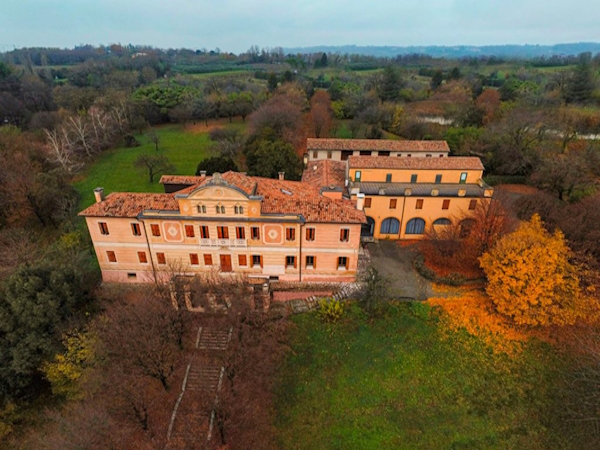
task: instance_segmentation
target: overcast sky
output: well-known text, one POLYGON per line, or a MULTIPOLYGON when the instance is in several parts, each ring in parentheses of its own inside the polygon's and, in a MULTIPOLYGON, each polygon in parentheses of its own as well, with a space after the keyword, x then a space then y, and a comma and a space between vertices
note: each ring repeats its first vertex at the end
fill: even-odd
POLYGON ((600 42, 600 6, 597 0, 420 0, 416 1, 398 0, 295 0, 77 0, 0 0, 0 52, 23 46, 70 47, 80 44, 143 44, 166 48, 172 47, 203 48, 239 53, 255 44, 261 47, 290 47, 320 45, 389 45, 393 46, 430 45, 550 44, 589 41, 600 42))

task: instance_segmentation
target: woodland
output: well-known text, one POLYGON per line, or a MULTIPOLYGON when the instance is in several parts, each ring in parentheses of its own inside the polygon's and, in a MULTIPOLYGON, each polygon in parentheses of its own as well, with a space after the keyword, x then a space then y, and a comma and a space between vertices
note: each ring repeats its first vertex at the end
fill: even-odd
MULTIPOLYGON (((438 414, 419 409, 418 414, 435 416, 442 431, 455 419, 461 426, 456 448, 578 448, 600 444, 600 336, 598 308, 600 261, 600 55, 586 54, 528 58, 485 56, 450 59, 414 54, 386 57, 333 53, 286 53, 282 48, 251 48, 240 56, 216 50, 163 49, 116 45, 68 49, 26 48, 0 54, 0 408, 0 442, 4 448, 164 448, 169 417, 196 328, 204 319, 170 307, 163 286, 141 289, 99 285, 99 272, 87 231, 77 212, 92 202, 91 189, 112 179, 106 190, 160 191, 159 175, 244 170, 251 175, 300 179, 307 137, 447 140, 452 155, 479 156, 486 167, 485 181, 496 188, 495 200, 477 213, 468 231, 450 226, 432 231, 418 249, 422 256, 422 271, 439 283, 439 298, 407 306, 386 297, 385 282, 372 272, 360 297, 344 306, 324 301, 320 312, 293 318, 259 315, 236 303, 228 321, 239 332, 223 362, 229 370, 213 448, 243 448, 243 442, 254 442, 253 448, 295 448, 293 432, 311 435, 304 448, 333 448, 341 435, 351 448, 354 438, 387 410, 382 430, 353 448, 397 448, 396 435, 418 448, 445 448, 443 438, 408 424, 402 405, 418 406, 414 399, 393 397, 436 371, 414 361, 425 357, 429 345, 435 354, 460 353, 470 365, 485 364, 489 372, 460 373, 461 386, 445 378, 436 386, 449 396, 427 399, 438 414), (319 405, 318 391, 344 393, 353 370, 390 388, 377 405, 342 404, 337 411, 353 411, 354 428, 334 411, 305 420, 319 405), (384 335, 395 329, 412 331, 416 337, 405 349, 403 339, 394 340, 393 363, 380 366, 386 375, 378 378, 359 362, 366 352, 376 359, 384 335), (396 372, 405 357, 415 362, 401 374, 396 372), (457 402, 465 407, 459 412, 445 408, 457 402), (543 374, 543 386, 536 386, 535 371, 543 374), (538 415, 522 398, 540 406, 538 415), (317 373, 327 361, 332 371, 317 373), (508 418, 511 407, 521 416, 508 418), (564 409, 551 402, 562 398, 564 409)), ((248 291, 242 283, 233 287, 202 286, 221 296, 248 291)), ((460 366, 444 360, 438 370, 460 371, 460 366)))

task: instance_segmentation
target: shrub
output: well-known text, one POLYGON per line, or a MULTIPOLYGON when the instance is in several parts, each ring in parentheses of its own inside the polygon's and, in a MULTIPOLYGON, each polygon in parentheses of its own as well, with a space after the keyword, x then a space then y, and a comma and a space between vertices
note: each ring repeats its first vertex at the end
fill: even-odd
POLYGON ((331 323, 336 322, 343 316, 344 310, 343 304, 340 300, 332 298, 326 298, 319 301, 320 307, 318 313, 321 318, 327 322, 331 323))

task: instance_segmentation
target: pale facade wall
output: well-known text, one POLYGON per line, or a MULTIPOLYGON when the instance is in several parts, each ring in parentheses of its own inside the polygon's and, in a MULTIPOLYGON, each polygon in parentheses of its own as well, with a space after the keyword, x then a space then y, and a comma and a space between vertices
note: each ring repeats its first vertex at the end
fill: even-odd
POLYGON ((180 219, 159 216, 142 219, 85 217, 87 222, 104 280, 108 282, 153 282, 155 270, 158 276, 173 270, 190 274, 199 273, 220 272, 222 255, 230 258, 232 272, 261 277, 278 276, 280 280, 295 281, 314 281, 319 280, 352 281, 356 275, 360 237, 360 224, 302 224, 295 222, 259 222, 257 218, 223 217, 216 221, 209 221, 200 217, 180 219), (227 227, 229 237, 227 241, 218 240, 217 227, 227 227), (315 241, 306 241, 306 228, 315 228, 315 241), (340 229, 349 229, 349 242, 340 242, 340 229), (142 236, 134 236, 130 223, 139 223, 142 236), (201 239, 200 226, 208 226, 210 239, 201 239), (316 267, 306 267, 306 256, 315 256, 316 267), (251 238, 251 227, 260 228, 260 238, 255 240, 251 238), (295 229, 295 240, 287 240, 286 229, 295 229), (295 267, 287 267, 286 256, 295 256, 295 267), (244 228, 244 239, 236 239, 236 227, 244 228), (189 238, 186 234, 185 224, 193 227, 194 236, 189 238), (339 257, 347 257, 347 267, 339 268, 339 257), (110 234, 101 234, 99 223, 105 223, 110 234), (152 236, 152 225, 157 225, 161 236, 152 236), (253 255, 259 256, 262 264, 252 266, 253 255), (140 262, 138 252, 145 252, 147 263, 140 262), (198 255, 198 264, 193 264, 189 254, 198 255), (164 253, 165 263, 159 263, 157 253, 164 253), (114 252, 116 262, 109 261, 108 251, 114 252), (211 255, 212 264, 205 264, 204 255, 211 255), (240 265, 240 255, 246 256, 246 265, 240 265))
MULTIPOLYGON (((309 161, 323 160, 328 159, 336 161, 342 161, 342 150, 311 150, 307 152, 309 161)), ((448 152, 436 151, 425 152, 421 151, 410 152, 406 151, 389 151, 389 157, 429 157, 436 158, 448 156, 448 152)), ((352 156, 360 156, 360 150, 352 150, 352 156)), ((370 156, 379 156, 380 151, 372 150, 370 156)))
POLYGON ((463 183, 472 184, 483 177, 483 170, 451 170, 447 169, 441 170, 409 169, 379 169, 349 168, 349 179, 356 182, 356 171, 360 171, 360 182, 386 182, 386 176, 391 173, 391 182, 402 183, 411 183, 412 175, 417 175, 417 183, 435 183, 437 175, 441 175, 441 183, 461 183, 461 173, 467 173, 466 179, 463 183))

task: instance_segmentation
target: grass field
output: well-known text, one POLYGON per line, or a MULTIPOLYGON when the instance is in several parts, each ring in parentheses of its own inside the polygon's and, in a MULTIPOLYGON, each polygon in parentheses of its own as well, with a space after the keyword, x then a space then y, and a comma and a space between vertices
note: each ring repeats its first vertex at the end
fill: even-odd
MULTIPOLYGON (((126 191, 137 192, 162 192, 163 188, 158 182, 159 177, 155 178, 154 183, 149 183, 147 174, 139 171, 134 166, 134 162, 141 153, 156 153, 153 143, 149 141, 147 135, 136 136, 142 145, 135 148, 117 148, 106 151, 99 156, 98 160, 91 164, 73 184, 81 195, 80 208, 84 208, 92 204, 94 200, 93 189, 97 187, 104 187, 105 193, 126 191)), ((210 141, 207 132, 191 132, 184 130, 181 125, 170 125, 157 128, 156 132, 160 135, 159 153, 166 155, 174 166, 177 174, 193 175, 199 162, 208 155, 210 141)))
POLYGON ((283 449, 548 449, 569 448, 553 430, 553 384, 557 366, 548 347, 532 343, 516 357, 493 353, 476 338, 446 330, 434 314, 423 304, 398 304, 389 306, 382 316, 368 321, 356 306, 338 323, 329 326, 313 314, 297 315, 291 335, 291 351, 280 376, 278 391, 278 438, 283 449))

